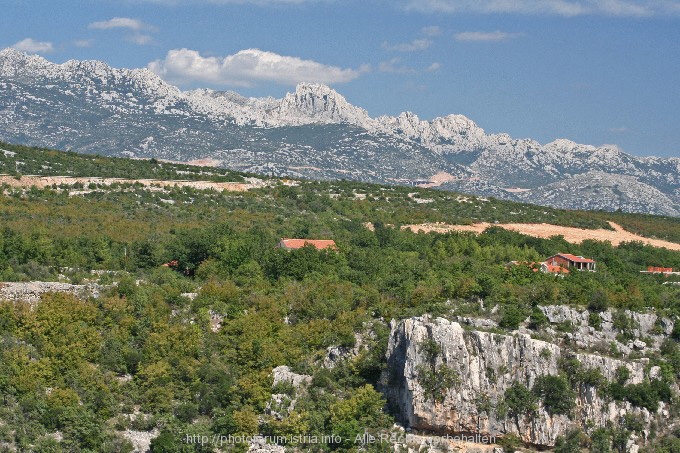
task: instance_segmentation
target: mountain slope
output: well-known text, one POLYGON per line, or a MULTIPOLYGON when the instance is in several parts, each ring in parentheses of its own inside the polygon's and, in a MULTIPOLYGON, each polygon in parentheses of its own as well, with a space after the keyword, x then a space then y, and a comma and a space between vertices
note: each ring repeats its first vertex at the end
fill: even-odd
POLYGON ((568 207, 597 207, 680 216, 680 159, 639 158, 612 147, 596 147, 560 140, 544 145, 529 139, 516 140, 506 134, 486 134, 483 129, 461 114, 425 121, 408 112, 392 117, 373 118, 326 85, 302 84, 283 98, 247 98, 235 93, 204 89, 182 92, 147 69, 116 69, 97 61, 72 61, 56 65, 42 58, 7 49, 0 51, 0 140, 100 154, 160 158, 186 162, 210 157, 228 168, 269 174, 328 179, 346 178, 365 181, 437 186, 512 199, 568 207), (587 201, 573 181, 586 174, 589 186, 599 186, 598 175, 602 175, 603 188, 612 186, 603 175, 620 176, 632 183, 618 184, 616 190, 591 190, 587 201), (444 180, 433 182, 434 174, 445 174, 444 180), (520 193, 509 188, 532 189, 520 193))

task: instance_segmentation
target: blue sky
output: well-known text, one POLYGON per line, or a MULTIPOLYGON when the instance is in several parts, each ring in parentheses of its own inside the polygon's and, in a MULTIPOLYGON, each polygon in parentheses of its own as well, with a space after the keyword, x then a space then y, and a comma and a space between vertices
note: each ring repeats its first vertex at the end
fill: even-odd
POLYGON ((98 59, 116 67, 150 67, 167 80, 184 88, 207 87, 233 90, 248 96, 282 96, 300 81, 319 81, 331 85, 351 102, 364 108, 373 116, 410 110, 425 119, 452 113, 463 113, 489 132, 506 132, 516 138, 532 138, 545 143, 561 137, 588 144, 615 144, 627 152, 639 155, 680 156, 680 0, 195 0, 65 0, 55 1, 3 0, 0 47, 13 46, 60 63, 69 59, 98 59))

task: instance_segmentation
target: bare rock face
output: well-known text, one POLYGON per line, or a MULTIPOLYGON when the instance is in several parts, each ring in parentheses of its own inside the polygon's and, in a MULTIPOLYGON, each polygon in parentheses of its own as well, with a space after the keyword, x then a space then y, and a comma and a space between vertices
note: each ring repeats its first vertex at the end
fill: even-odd
POLYGON ((69 293, 82 298, 92 297, 97 298, 103 289, 103 287, 95 283, 80 285, 58 282, 2 282, 0 285, 0 300, 19 301, 23 301, 31 303, 39 302, 43 294, 51 292, 69 293))
POLYGON ((668 318, 659 316, 653 313, 638 313, 627 310, 620 313, 616 313, 610 310, 600 313, 591 313, 587 310, 579 310, 563 305, 539 306, 551 324, 567 323, 571 326, 564 338, 578 348, 596 348, 600 345, 607 344, 614 344, 619 352, 626 356, 635 351, 641 351, 647 348, 658 349, 666 338, 671 334, 675 322, 668 318), (623 319, 623 323, 629 325, 628 334, 632 339, 623 343, 618 341, 618 335, 624 333, 618 326, 614 318, 618 317, 623 319), (589 318, 593 314, 601 319, 599 328, 590 326, 589 318), (641 339, 645 338, 646 342, 641 339))
POLYGON ((312 377, 308 375, 304 375, 295 373, 287 366, 283 365, 275 368, 272 370, 273 380, 273 387, 281 383, 289 383, 295 388, 308 384, 311 382, 312 377))
MULTIPOLYGON (((553 447, 557 437, 563 435, 571 428, 601 427, 610 422, 615 424, 627 413, 637 414, 648 424, 654 415, 644 409, 634 408, 627 402, 605 401, 593 386, 582 385, 576 390, 575 405, 571 419, 565 415, 550 415, 540 402, 535 416, 512 416, 496 409, 501 406, 506 389, 519 382, 531 390, 539 376, 559 374, 558 361, 569 353, 550 342, 532 339, 528 334, 516 333, 509 335, 464 329, 459 323, 440 318, 418 317, 392 323, 387 354, 388 367, 383 377, 385 394, 390 404, 397 410, 401 423, 406 427, 420 432, 452 435, 459 434, 476 434, 501 437, 512 432, 527 444, 540 448, 553 447), (450 387, 439 390, 442 394, 433 399, 423 370, 432 369, 438 374, 444 367, 448 367, 457 377, 450 387)), ((641 383, 645 378, 645 359, 637 361, 624 361, 592 354, 570 353, 587 369, 598 369, 607 380, 614 381, 616 368, 627 366, 630 375, 626 384, 641 383)), ((662 414, 664 405, 660 404, 658 413, 662 414)))
POLYGON ((255 437, 249 444, 247 452, 250 453, 285 453, 285 447, 279 445, 267 443, 265 438, 261 437, 255 437))
MULTIPOLYGON (((286 384, 292 386, 293 392, 296 396, 300 392, 304 392, 306 387, 312 382, 312 376, 299 374, 292 372, 290 368, 286 365, 277 367, 272 370, 273 383, 271 388, 273 389, 282 384, 286 384)), ((273 417, 279 421, 286 417, 295 407, 297 399, 293 394, 279 393, 273 393, 265 408, 265 414, 273 417)))

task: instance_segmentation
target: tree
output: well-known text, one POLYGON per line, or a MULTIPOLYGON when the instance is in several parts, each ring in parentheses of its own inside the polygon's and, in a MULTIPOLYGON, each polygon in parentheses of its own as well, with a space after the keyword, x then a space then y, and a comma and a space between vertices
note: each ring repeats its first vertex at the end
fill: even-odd
POLYGON ((581 453, 581 446, 583 434, 579 429, 568 431, 565 436, 559 436, 556 440, 555 448, 554 453, 581 453))
POLYGON ((536 379, 535 385, 532 390, 535 395, 540 398, 544 408, 551 416, 559 414, 568 415, 575 405, 575 394, 572 390, 566 378, 562 376, 549 375, 545 375, 536 379))
POLYGON ((498 326, 512 330, 516 330, 526 317, 526 314, 523 309, 515 304, 511 303, 504 306, 502 310, 502 316, 498 326))
POLYGON ((519 419, 527 416, 532 417, 535 415, 538 408, 537 403, 537 397, 525 386, 521 383, 515 381, 511 386, 507 388, 504 394, 504 402, 507 407, 509 415, 514 418, 517 425, 519 425, 519 419))
POLYGON ((348 447, 356 446, 354 440, 358 434, 363 433, 365 429, 371 429, 386 428, 390 426, 392 418, 383 412, 385 401, 380 393, 377 392, 372 386, 367 384, 352 391, 349 398, 338 401, 330 406, 330 418, 332 433, 339 435, 344 439, 343 446, 348 447))

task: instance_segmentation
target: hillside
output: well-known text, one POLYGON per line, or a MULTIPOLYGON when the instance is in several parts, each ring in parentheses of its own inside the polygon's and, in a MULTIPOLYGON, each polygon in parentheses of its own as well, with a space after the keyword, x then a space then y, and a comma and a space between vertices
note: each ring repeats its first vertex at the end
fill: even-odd
POLYGON ((506 134, 487 134, 480 126, 462 115, 450 115, 426 121, 407 111, 395 117, 372 117, 326 85, 302 84, 283 98, 246 98, 237 94, 203 89, 183 92, 146 69, 116 69, 97 61, 71 61, 58 65, 39 57, 7 49, 0 51, 0 140, 66 149, 82 152, 181 161, 207 160, 229 169, 271 175, 330 180, 349 179, 368 182, 437 187, 468 193, 572 209, 598 209, 680 216, 680 160, 674 158, 635 157, 610 146, 589 146, 561 139, 543 145, 531 139, 515 139, 506 134))
MULTIPOLYGON (((341 215, 347 216, 342 200, 348 199, 376 206, 372 210, 373 217, 362 215, 354 220, 368 223, 376 218, 388 224, 409 224, 408 219, 419 219, 418 224, 438 223, 463 225, 476 224, 473 228, 480 233, 488 225, 507 224, 544 224, 579 228, 608 230, 613 235, 616 231, 608 223, 613 221, 631 233, 640 235, 652 240, 666 240, 680 244, 680 222, 677 218, 632 214, 585 211, 562 210, 501 200, 490 197, 480 197, 420 188, 401 188, 397 186, 378 186, 373 184, 344 182, 340 183, 297 180, 284 180, 284 185, 294 186, 286 190, 312 190, 341 215)), ((151 159, 134 159, 97 156, 15 145, 0 142, 0 183, 14 187, 37 188, 63 187, 80 194, 102 192, 107 186, 134 185, 169 189, 182 187, 233 191, 275 188, 282 180, 226 170, 218 167, 195 166, 151 159)), ((615 243, 637 240, 633 235, 621 235, 622 239, 610 238, 615 243)), ((599 237, 594 231, 589 237, 586 233, 583 239, 599 237)))
POLYGON ((680 287, 677 276, 640 274, 649 266, 680 268, 680 252, 631 241, 613 245, 592 239, 573 244, 560 236, 534 237, 497 227, 503 223, 547 223, 601 231, 611 220, 678 241, 680 224, 676 218, 597 212, 567 211, 438 190, 351 182, 284 180, 164 162, 115 159, 3 144, 0 159, 16 184, 3 184, 0 200, 0 328, 0 449, 11 451, 285 451, 409 451, 430 450, 480 452, 574 448, 624 451, 628 443, 648 452, 670 452, 677 444, 680 355, 680 287), (537 263, 560 251, 595 259, 598 272, 571 272, 561 278, 507 262, 537 263), (437 222, 471 225, 479 220, 490 223, 484 231, 417 234, 401 226, 437 222), (276 247, 281 238, 333 239, 338 249, 318 250, 311 246, 289 251, 276 247), (250 184, 244 191, 225 190, 209 184, 250 184), (18 161, 39 175, 29 177, 16 170, 18 161), (49 174, 53 184, 33 185, 40 174, 49 174), (257 434, 270 437, 245 442, 232 439, 257 434), (193 186, 204 175, 206 186, 193 186), (386 441, 370 442, 367 434, 386 441))

